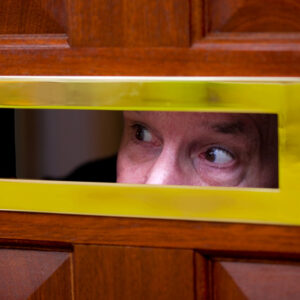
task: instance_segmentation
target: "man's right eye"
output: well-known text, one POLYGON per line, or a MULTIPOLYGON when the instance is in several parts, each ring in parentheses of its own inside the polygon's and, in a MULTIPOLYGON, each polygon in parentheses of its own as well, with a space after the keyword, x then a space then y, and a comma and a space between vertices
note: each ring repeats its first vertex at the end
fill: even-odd
POLYGON ((152 142, 153 137, 152 136, 151 132, 145 127, 139 124, 135 124, 131 127, 133 127, 135 131, 135 138, 140 141, 147 142, 152 142))

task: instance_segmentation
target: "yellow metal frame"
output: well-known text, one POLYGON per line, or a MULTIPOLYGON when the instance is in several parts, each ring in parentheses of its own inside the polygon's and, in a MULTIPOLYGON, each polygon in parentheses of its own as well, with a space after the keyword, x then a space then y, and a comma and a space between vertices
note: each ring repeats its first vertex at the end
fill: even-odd
POLYGON ((184 219, 263 223, 300 225, 300 116, 300 84, 297 78, 261 79, 241 78, 74 78, 57 77, 53 78, 0 78, 0 88, 1 94, 0 107, 5 108, 91 109, 112 110, 150 110, 239 112, 272 113, 278 114, 279 128, 279 189, 226 188, 162 186, 91 183, 81 183, 15 180, 0 180, 0 209, 5 210, 119 216, 184 219))

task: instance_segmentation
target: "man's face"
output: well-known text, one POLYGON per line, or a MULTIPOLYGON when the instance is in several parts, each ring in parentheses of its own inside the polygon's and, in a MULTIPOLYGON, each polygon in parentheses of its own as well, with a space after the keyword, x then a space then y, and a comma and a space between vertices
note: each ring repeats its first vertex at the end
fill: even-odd
POLYGON ((277 148, 277 141, 276 128, 269 128, 269 122, 264 122, 267 117, 252 114, 215 113, 156 112, 124 112, 124 132, 118 156, 117 173, 117 183, 135 183, 208 186, 272 187, 277 187, 277 148))

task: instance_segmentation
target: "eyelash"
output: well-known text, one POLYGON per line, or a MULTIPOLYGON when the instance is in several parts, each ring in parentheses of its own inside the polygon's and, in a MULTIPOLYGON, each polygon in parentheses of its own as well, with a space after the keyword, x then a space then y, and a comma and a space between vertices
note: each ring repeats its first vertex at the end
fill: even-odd
POLYGON ((138 131, 141 130, 149 130, 146 127, 138 123, 135 123, 130 126, 133 132, 132 136, 134 141, 138 143, 143 142, 143 141, 138 138, 137 137, 138 131))
MULTIPOLYGON (((207 147, 205 151, 201 153, 200 153, 199 157, 204 160, 205 160, 208 165, 216 168, 223 168, 231 166, 237 161, 235 155, 230 151, 226 149, 222 146, 215 145, 213 146, 207 147), (210 161, 207 156, 212 150, 222 151, 226 154, 231 157, 231 161, 227 163, 228 162, 222 163, 218 163, 210 161)), ((139 123, 134 123, 130 126, 132 130, 133 131, 132 136, 133 141, 138 144, 144 143, 146 144, 151 142, 147 141, 144 141, 143 138, 138 138, 137 135, 139 134, 138 131, 148 130, 151 134, 150 130, 145 126, 139 123)))
POLYGON ((199 155, 200 158, 204 160, 210 166, 219 168, 223 168, 231 166, 237 162, 237 159, 235 155, 230 151, 221 146, 210 146, 203 152, 199 155), (220 151, 224 153, 229 157, 230 157, 228 161, 227 160, 226 162, 226 157, 222 157, 218 160, 222 159, 225 160, 225 162, 223 163, 211 161, 209 160, 208 155, 212 155, 208 152, 213 152, 213 150, 220 151))

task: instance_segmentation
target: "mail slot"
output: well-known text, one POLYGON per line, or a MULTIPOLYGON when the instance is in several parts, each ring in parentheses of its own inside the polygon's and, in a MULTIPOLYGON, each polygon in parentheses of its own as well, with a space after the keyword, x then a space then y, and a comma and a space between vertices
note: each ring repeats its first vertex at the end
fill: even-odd
MULTIPOLYGON (((295 198, 298 192, 297 179, 299 172, 298 154, 300 147, 297 135, 299 124, 297 117, 299 84, 296 79, 285 79, 199 78, 79 78, 47 78, 38 77, 22 79, 5 78, 0 82, 1 98, 1 109, 14 109, 16 150, 16 178, 1 179, 0 186, 5 196, 1 202, 1 209, 12 210, 119 216, 130 216, 203 220, 237 221, 292 224, 299 224, 298 212, 300 208, 295 198), (97 144, 95 148, 89 146, 92 153, 97 146, 105 159, 115 155, 115 162, 108 167, 116 173, 115 179, 90 180, 88 168, 82 177, 71 177, 79 167, 102 156, 94 151, 91 156, 59 173, 58 168, 64 165, 58 161, 68 161, 73 152, 65 151, 66 158, 52 158, 57 163, 51 163, 51 153, 63 145, 63 129, 76 115, 77 128, 86 127, 77 141, 77 145, 88 137, 97 144), (50 173, 38 174, 38 167, 35 158, 39 158, 43 167, 48 161, 50 173), (55 135, 51 123, 56 125, 56 130, 62 138, 50 144, 46 134, 55 135), (113 150, 106 150, 101 138, 113 144, 113 150), (33 151, 29 148, 35 143, 43 145, 33 151), (100 121, 105 119, 109 123, 100 125, 100 121), (38 142, 38 137, 48 144, 38 142), (43 151, 48 153, 42 160, 43 151), (23 136, 31 136, 26 141, 23 136), (110 136, 111 128, 115 130, 110 136), (106 125, 113 121, 113 125, 106 125)), ((108 169, 100 165, 96 173, 102 169, 105 173, 108 169)))

